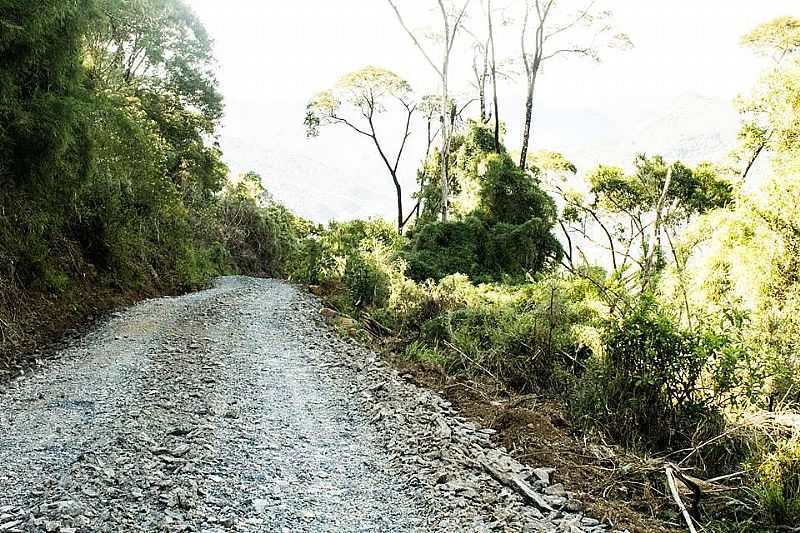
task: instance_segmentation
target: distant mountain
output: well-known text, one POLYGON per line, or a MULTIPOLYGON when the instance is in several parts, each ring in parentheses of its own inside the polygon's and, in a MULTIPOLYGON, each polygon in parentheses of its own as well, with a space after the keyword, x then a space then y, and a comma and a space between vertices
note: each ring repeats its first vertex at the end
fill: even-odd
POLYGON ((252 170, 261 174, 263 184, 273 197, 300 215, 317 222, 363 218, 380 214, 391 217, 395 200, 390 185, 384 178, 383 173, 365 173, 359 162, 344 161, 333 163, 337 158, 317 156, 309 147, 305 139, 293 142, 286 139, 273 138, 256 142, 228 136, 223 143, 225 157, 235 174, 252 170))
POLYGON ((735 147, 741 119, 732 103, 719 99, 690 94, 681 97, 671 104, 665 112, 642 121, 625 132, 617 131, 615 136, 603 140, 593 145, 588 143, 584 148, 576 150, 573 157, 583 170, 601 163, 628 167, 637 153, 661 154, 668 159, 678 159, 688 163, 698 163, 704 161, 720 161, 735 147))
MULTIPOLYGON (((320 222, 382 216, 392 219, 395 215, 394 191, 374 148, 362 139, 343 131, 337 134, 332 131, 318 139, 306 139, 301 124, 295 118, 303 113, 302 104, 270 109, 274 117, 246 103, 234 103, 229 108, 229 127, 223 130, 222 141, 225 157, 234 173, 253 170, 261 174, 265 188, 277 199, 302 216, 320 222), (262 124, 283 124, 275 129, 263 128, 262 124)), ((583 172, 601 163, 629 167, 636 153, 658 154, 692 163, 721 160, 735 145, 740 120, 732 104, 722 100, 687 94, 668 106, 665 111, 646 118, 631 126, 611 117, 588 110, 574 109, 540 109, 533 138, 542 143, 541 147, 563 151, 583 172)), ((407 148, 408 158, 403 161, 404 189, 408 194, 415 189, 414 170, 418 163, 415 156, 423 151, 418 135, 407 148)), ((508 114, 510 124, 521 123, 521 118, 508 114)), ((513 141, 520 133, 511 131, 508 140, 513 141)))

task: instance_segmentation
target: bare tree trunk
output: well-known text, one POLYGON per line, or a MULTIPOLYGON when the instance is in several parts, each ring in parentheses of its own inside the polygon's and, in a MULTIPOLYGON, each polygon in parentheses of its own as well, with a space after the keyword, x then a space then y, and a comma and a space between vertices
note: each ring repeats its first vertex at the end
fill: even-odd
POLYGON ((495 152, 500 153, 500 126, 499 107, 497 89, 497 72, 496 65, 495 42, 493 28, 492 5, 492 0, 488 0, 488 20, 489 38, 491 49, 491 68, 493 95, 494 115, 494 134, 495 152))
POLYGON ((526 100, 526 105, 525 120, 523 130, 523 138, 519 165, 521 169, 525 170, 527 163, 527 157, 529 145, 531 137, 531 130, 533 107, 533 101, 536 79, 536 75, 534 71, 529 82, 526 100))
POLYGON ((642 285, 642 292, 646 291, 651 281, 653 275, 655 254, 661 247, 661 240, 663 216, 664 208, 671 184, 673 172, 672 166, 668 166, 666 175, 665 182, 655 209, 655 220, 653 225, 652 240, 645 256, 642 285))
POLYGON ((397 202, 398 222, 398 233, 402 233, 405 223, 403 206, 402 189, 396 174, 393 173, 392 176, 395 185, 396 191, 397 202))
POLYGON ((448 214, 449 184, 448 165, 451 130, 448 125, 449 93, 448 81, 450 57, 457 33, 471 0, 466 0, 452 24, 444 0, 437 0, 443 21, 444 39, 443 61, 441 69, 434 62, 414 34, 408 27, 393 0, 387 0, 395 13, 399 22, 423 56, 442 80, 442 100, 441 104, 442 136, 441 173, 442 203, 441 210, 443 222, 447 222, 448 214))
POLYGON ((442 192, 441 205, 441 210, 442 222, 446 223, 448 219, 449 185, 449 172, 448 168, 450 137, 449 118, 449 101, 448 80, 449 58, 449 46, 445 46, 445 50, 442 74, 442 82, 443 89, 441 107, 442 133, 441 162, 441 188, 442 192))
POLYGON ((475 77, 475 81, 478 91, 480 111, 480 118, 481 124, 486 124, 489 120, 486 98, 486 81, 489 75, 488 58, 488 41, 485 46, 483 43, 476 42, 473 58, 473 73, 475 77), (482 54, 482 67, 479 69, 478 60, 478 53, 482 54))

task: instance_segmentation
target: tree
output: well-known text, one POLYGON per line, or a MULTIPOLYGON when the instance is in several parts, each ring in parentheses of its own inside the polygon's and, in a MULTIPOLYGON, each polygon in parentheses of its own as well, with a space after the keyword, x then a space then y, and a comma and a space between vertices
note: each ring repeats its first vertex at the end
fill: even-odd
POLYGON ((197 185, 202 190, 218 191, 222 187, 226 173, 218 147, 208 142, 219 124, 224 109, 213 70, 212 40, 197 17, 182 0, 97 0, 99 16, 85 40, 85 62, 90 83, 102 95, 116 99, 113 106, 128 108, 132 114, 144 113, 156 126, 160 136, 167 148, 166 172, 185 192, 197 185))
POLYGON ((202 126, 208 130, 213 129, 223 112, 222 100, 214 73, 213 43, 202 23, 182 0, 97 0, 101 19, 86 40, 86 52, 90 78, 102 88, 107 88, 138 85, 140 89, 165 89, 179 96, 183 106, 196 108, 207 121, 202 126))
POLYGON ((740 147, 735 155, 742 165, 741 177, 745 179, 760 156, 765 153, 772 153, 775 170, 785 176, 800 170, 800 149, 796 140, 800 134, 800 19, 789 17, 781 17, 761 25, 742 38, 742 43, 759 53, 773 58, 776 64, 764 74, 750 97, 739 101, 743 122, 740 132, 740 147))
POLYGON ((404 215, 402 187, 398 177, 398 167, 410 134, 411 121, 417 105, 412 101, 412 90, 408 83, 393 72, 377 67, 367 67, 348 74, 341 78, 333 88, 315 95, 308 105, 305 121, 308 137, 318 136, 321 125, 345 125, 354 131, 371 139, 390 175, 395 187, 397 203, 397 228, 401 233, 408 220, 404 215), (391 102, 398 102, 405 113, 402 141, 395 157, 390 158, 376 130, 376 121, 377 115, 387 112, 391 102))
POLYGON ((752 48, 758 53, 773 58, 777 64, 788 57, 795 56, 800 50, 800 18, 786 16, 774 19, 758 26, 752 31, 742 37, 741 44, 752 48))
POLYGON ((525 0, 525 12, 522 25, 521 44, 521 56, 525 71, 527 90, 525 104, 525 118, 519 167, 524 169, 527 163, 527 153, 530 145, 535 91, 538 78, 545 63, 554 58, 567 55, 586 57, 596 60, 600 59, 599 51, 600 47, 628 47, 632 44, 625 34, 618 33, 614 34, 609 22, 612 13, 596 8, 597 0, 589 0, 587 4, 575 14, 559 16, 561 4, 553 0, 525 0), (533 39, 529 37, 531 26, 535 29, 533 39), (576 41, 567 40, 571 35, 576 41), (531 7, 535 13, 532 18, 531 7))
MULTIPOLYGON (((417 109, 425 121, 426 127, 426 149, 420 168, 417 172, 418 189, 414 196, 417 201, 406 222, 410 219, 411 215, 415 216, 415 221, 418 221, 423 207, 424 190, 428 185, 430 176, 429 167, 429 162, 433 145, 436 139, 441 133, 441 122, 440 118, 441 108, 439 95, 427 95, 422 97, 419 101, 417 109), (440 124, 438 128, 434 127, 436 123, 440 124)), ((453 114, 453 122, 456 116, 453 114)))
POLYGON ((660 156, 647 157, 642 154, 634 162, 635 172, 629 175, 621 168, 600 165, 588 177, 590 189, 588 198, 577 192, 556 188, 564 203, 562 218, 570 230, 608 252, 614 277, 623 289, 622 294, 634 293, 637 285, 639 294, 654 290, 656 278, 668 262, 667 251, 678 270, 685 270, 686 258, 678 248, 678 232, 694 217, 714 209, 728 206, 733 200, 733 186, 720 177, 713 166, 703 163, 691 169, 679 162, 669 164, 660 156), (594 225, 599 226, 606 240, 603 244, 595 242, 589 230, 594 225))
POLYGON ((449 77, 450 61, 456 38, 471 0, 466 0, 461 3, 461 7, 449 11, 444 0, 437 0, 442 22, 441 34, 442 42, 442 63, 436 64, 414 33, 407 25, 396 4, 393 0, 387 0, 394 11, 399 22, 428 63, 436 73, 442 83, 441 114, 442 125, 441 132, 441 162, 440 166, 442 195, 441 208, 442 221, 446 222, 448 217, 448 202, 449 192, 448 161, 452 130, 447 118, 450 113, 449 77))
POLYGON ((70 192, 88 170, 80 161, 79 154, 89 148, 82 108, 86 94, 83 85, 84 75, 80 66, 81 40, 94 14, 92 1, 86 0, 65 3, 59 0, 43 0, 39 2, 6 2, 0 13, 0 185, 3 193, 8 192, 9 186, 31 188, 42 194, 54 192, 70 192))
POLYGON ((484 39, 473 35, 475 41, 473 45, 473 53, 472 70, 474 78, 473 83, 478 95, 479 109, 479 117, 481 123, 488 123, 491 116, 487 102, 486 86, 490 76, 490 59, 489 55, 490 43, 488 38, 484 39))
POLYGON ((492 82, 493 98, 494 132, 495 152, 500 153, 500 124, 499 107, 497 87, 497 64, 493 13, 492 0, 487 0, 487 5, 486 9, 487 17, 487 23, 489 39, 490 59, 490 69, 492 82))

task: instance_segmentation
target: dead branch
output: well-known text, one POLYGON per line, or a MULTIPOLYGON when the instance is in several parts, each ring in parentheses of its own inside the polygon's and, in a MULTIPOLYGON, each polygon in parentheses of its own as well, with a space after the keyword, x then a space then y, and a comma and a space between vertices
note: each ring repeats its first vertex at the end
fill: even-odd
POLYGON ((673 498, 686 522, 690 533, 697 533, 693 520, 682 500, 675 481, 675 473, 680 471, 679 469, 671 463, 666 463, 664 467, 668 484, 673 498))
POLYGON ((514 490, 521 495, 526 502, 534 504, 541 509, 549 512, 554 510, 544 499, 541 495, 517 475, 500 471, 487 461, 482 461, 481 465, 487 473, 500 483, 514 490))

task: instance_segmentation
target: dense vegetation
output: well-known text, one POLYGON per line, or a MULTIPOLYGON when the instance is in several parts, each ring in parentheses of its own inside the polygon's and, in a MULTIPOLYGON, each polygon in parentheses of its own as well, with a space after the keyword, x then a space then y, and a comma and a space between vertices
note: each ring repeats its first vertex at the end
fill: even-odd
MULTIPOLYGON (((750 96, 739 101, 742 117, 740 144, 728 160, 691 166, 654 155, 639 155, 627 169, 603 165, 582 174, 561 154, 543 151, 527 153, 519 166, 503 146, 497 108, 480 91, 481 118, 463 122, 453 101, 444 121, 426 106, 435 96, 420 99, 428 125, 451 122, 451 137, 438 149, 431 149, 420 172, 415 216, 398 231, 382 221, 359 221, 318 228, 304 241, 303 265, 295 274, 298 279, 316 285, 339 312, 363 318, 373 334, 390 335, 409 359, 452 375, 488 379, 510 392, 540 394, 563 402, 576 428, 639 452, 672 461, 696 478, 726 480, 722 498, 703 493, 704 515, 693 516, 717 531, 770 531, 800 524, 800 429, 793 421, 800 406, 800 361, 798 351, 800 196, 800 97, 800 21, 784 17, 761 26, 743 38, 743 44, 775 60, 750 96), (754 179, 749 175, 760 157, 770 176, 754 179)), ((660 491, 663 476, 642 479, 651 493, 660 491)), ((484 74, 492 79, 491 60, 484 74)))
POLYGON ((225 272, 284 274, 297 245, 296 233, 303 223, 264 195, 259 180, 248 177, 227 185, 228 173, 213 139, 222 113, 222 99, 216 88, 210 39, 192 12, 179 0, 96 0, 31 2, 11 0, 0 9, 0 324, 3 355, 27 348, 30 337, 67 314, 76 318, 92 312, 82 309, 100 292, 151 294, 184 290, 205 285, 212 277, 225 272))

